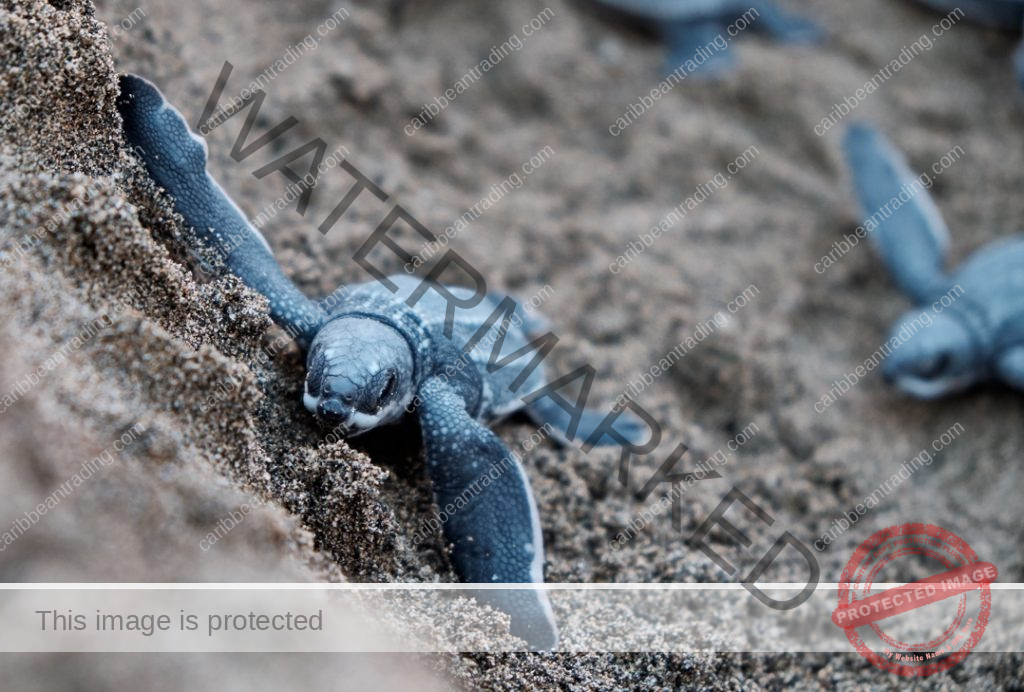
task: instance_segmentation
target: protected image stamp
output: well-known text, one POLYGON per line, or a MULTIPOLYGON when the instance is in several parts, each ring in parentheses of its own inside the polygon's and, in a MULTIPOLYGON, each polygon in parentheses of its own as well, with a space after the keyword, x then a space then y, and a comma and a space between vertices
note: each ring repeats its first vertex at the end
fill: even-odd
POLYGON ((859 546, 844 569, 838 588, 838 605, 831 620, 844 630, 849 641, 859 653, 881 670, 899 675, 921 677, 948 670, 962 661, 977 645, 986 629, 991 609, 991 584, 998 576, 996 565, 981 561, 969 545, 951 532, 931 524, 909 523, 886 528, 877 532, 859 546), (885 571, 894 575, 904 561, 920 561, 920 556, 945 567, 929 576, 873 594, 873 583, 884 581, 885 571), (950 604, 936 605, 948 599, 956 599, 955 613, 950 604), (882 629, 883 623, 890 633, 882 629))

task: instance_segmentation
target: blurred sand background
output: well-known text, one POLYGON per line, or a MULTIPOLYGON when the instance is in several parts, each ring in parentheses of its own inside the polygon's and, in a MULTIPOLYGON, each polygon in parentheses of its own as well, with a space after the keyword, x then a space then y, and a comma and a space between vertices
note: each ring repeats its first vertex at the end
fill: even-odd
MULTIPOLYGON (((879 528, 910 521, 937 523, 964 538, 1009 581, 1022 581, 1021 396, 991 387, 932 404, 907 400, 873 373, 821 415, 813 403, 877 348, 907 304, 863 242, 821 276, 812 267, 858 220, 838 150, 842 127, 817 137, 812 130, 829 111, 941 18, 904 1, 804 2, 805 12, 831 30, 828 42, 815 48, 782 47, 748 35, 733 45, 741 68, 719 84, 687 80, 616 138, 607 127, 660 80, 662 51, 654 41, 561 0, 501 4, 454 0, 410 3, 396 28, 386 3, 272 2, 261 0, 4 2, 0 3, 0 107, 5 112, 51 83, 53 94, 5 134, 0 155, 0 218, 5 252, 98 178, 113 183, 0 277, 0 391, 4 392, 137 285, 133 306, 0 416, 0 526, 5 528, 138 421, 147 433, 0 555, 3 581, 453 581, 440 535, 415 547, 411 538, 433 506, 413 427, 318 447, 325 435, 301 406, 303 361, 294 346, 263 367, 245 365, 281 332, 266 317, 265 303, 230 277, 208 282, 195 271, 170 206, 123 147, 116 108, 117 72, 133 71, 155 81, 194 125, 225 59, 235 66, 226 94, 254 78, 343 5, 351 16, 269 85, 255 133, 294 115, 301 124, 241 164, 228 156, 242 118, 233 119, 209 137, 212 173, 250 216, 283 193, 283 177, 255 178, 251 171, 315 137, 349 148, 349 160, 436 233, 546 146, 555 155, 452 242, 495 288, 526 297, 553 288, 543 307, 561 341, 551 360, 558 375, 588 362, 599 370, 591 400, 607 401, 752 284, 759 295, 638 397, 666 428, 659 454, 633 462, 628 492, 615 481, 617 451, 537 448, 525 460, 545 531, 547 581, 727 581, 731 577, 684 541, 735 484, 778 520, 772 529, 751 518, 741 526, 756 542, 747 552, 719 530, 708 541, 745 575, 785 527, 809 545, 921 449, 958 422, 966 432, 818 556, 823 581, 836 581, 855 546, 879 528), (723 478, 697 484, 684 501, 681 536, 665 515, 616 552, 608 544, 643 507, 633 496, 680 440, 690 446, 689 460, 705 459, 753 422, 760 431, 722 470, 723 478), (751 145, 759 157, 616 276, 607 270, 617 254, 751 145), (411 138, 402 129, 430 101, 547 6, 554 18, 411 138), (258 491, 271 500, 207 552, 198 543, 218 521, 258 491), (146 15, 108 48, 104 32, 139 7, 146 15), (243 383, 206 413, 200 406, 229 376, 243 383)), ((14 689, 209 689, 358 686, 357 680, 430 674, 439 686, 570 688, 883 688, 900 684, 852 653, 832 655, 463 655, 396 662, 378 657, 4 656, 4 676, 14 689)), ((956 145, 966 152, 931 188, 952 232, 954 263, 989 241, 1017 232, 1024 213, 1023 103, 1008 63, 1015 38, 962 23, 857 107, 906 151, 914 171, 925 170, 956 145)), ((288 209, 262 229, 288 274, 312 296, 369 277, 350 259, 389 208, 365 193, 326 237, 315 228, 353 183, 337 168, 322 179, 305 218, 288 209)), ((921 687, 988 689, 1024 685, 1021 656, 974 654, 950 673, 920 682, 921 687)), ((765 580, 801 580, 803 565, 787 552, 765 580)), ((515 419, 497 430, 512 445, 534 428, 515 419)), ((401 267, 386 251, 372 259, 391 272, 401 267)), ((409 249, 421 242, 409 231, 395 235, 409 249)))

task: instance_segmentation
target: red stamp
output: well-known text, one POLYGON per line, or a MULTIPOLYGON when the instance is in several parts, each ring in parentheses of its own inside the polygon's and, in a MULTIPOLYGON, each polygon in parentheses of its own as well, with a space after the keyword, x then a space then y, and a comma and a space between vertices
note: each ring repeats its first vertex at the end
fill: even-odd
POLYGON ((938 526, 916 523, 899 525, 878 531, 858 547, 845 568, 839 583, 838 606, 832 616, 833 623, 844 629, 848 639, 858 652, 881 670, 904 676, 926 676, 947 670, 959 663, 975 648, 985 630, 991 609, 991 583, 999 576, 996 567, 990 563, 979 561, 977 555, 961 538, 938 526), (892 576, 907 570, 931 569, 930 575, 872 595, 871 590, 885 567, 892 576), (884 625, 891 631, 900 630, 905 642, 884 631, 880 623, 887 620, 884 625), (910 616, 898 617, 912 611, 914 621, 910 623, 910 616))

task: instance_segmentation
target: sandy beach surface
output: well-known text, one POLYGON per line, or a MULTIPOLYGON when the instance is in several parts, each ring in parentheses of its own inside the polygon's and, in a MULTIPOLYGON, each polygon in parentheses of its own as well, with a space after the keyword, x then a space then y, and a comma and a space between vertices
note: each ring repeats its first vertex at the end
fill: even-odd
MULTIPOLYGON (((781 46, 753 36, 734 44, 739 69, 719 82, 686 80, 614 136, 608 129, 660 80, 663 50, 647 35, 622 28, 583 4, 550 0, 500 4, 455 0, 408 3, 397 23, 390 3, 244 0, 4 1, 0 3, 0 110, 9 119, 0 150, 0 354, 0 399, 50 358, 56 365, 0 414, 0 532, 127 434, 132 442, 0 554, 3 582, 455 581, 440 531, 417 543, 413 536, 434 509, 414 424, 347 441, 330 439, 302 407, 303 356, 294 344, 279 349, 265 301, 231 276, 201 273, 179 216, 124 143, 116 103, 119 73, 134 72, 155 82, 194 126, 226 60, 233 64, 229 95, 311 37, 315 44, 266 85, 257 134, 292 115, 300 122, 286 135, 241 163, 229 156, 243 118, 234 118, 208 135, 211 172, 251 218, 285 193, 283 176, 256 177, 253 171, 318 136, 392 197, 388 205, 364 193, 326 235, 317 229, 353 183, 338 167, 321 178, 304 217, 291 204, 261 229, 287 274, 312 297, 370 277, 351 259, 395 201, 438 234, 513 174, 519 182, 450 241, 499 290, 539 299, 560 340, 548 366, 559 375, 589 362, 598 372, 590 398, 606 405, 696 331, 707 335, 635 397, 665 429, 659 454, 633 459, 627 489, 617 482, 618 449, 561 449, 547 441, 530 450, 524 461, 543 523, 548 582, 738 582, 785 528, 809 547, 911 459, 953 429, 949 444, 816 554, 823 582, 836 582, 855 547, 878 529, 907 522, 937 523, 963 537, 1010 582, 1022 581, 1020 455, 1024 404, 1019 394, 993 385, 933 403, 908 399, 872 372, 819 412, 814 405, 878 348, 908 304, 865 241, 820 273, 815 267, 859 222, 839 147, 845 122, 814 132, 830 111, 942 18, 909 2, 808 0, 801 10, 829 29, 828 40, 816 47, 781 46), (662 515, 621 546, 612 542, 647 504, 634 496, 680 441, 692 463, 709 458, 745 435, 716 478, 690 488, 681 506, 681 533, 662 515), (748 516, 740 527, 762 549, 748 552, 718 528, 706 540, 740 570, 731 576, 685 541, 734 485, 772 514, 774 529, 748 516), (484 56, 548 9, 544 25, 418 130, 413 119, 484 56), (616 263, 628 246, 722 172, 728 180, 630 262, 616 263), (219 520, 256 495, 260 506, 214 546, 200 547, 219 520), (343 7, 348 15, 322 36, 316 30, 343 7)), ((606 653, 395 655, 3 655, 8 689, 366 689, 362 684, 473 689, 888 689, 904 685, 853 652, 826 654, 606 653)), ((1015 37, 963 23, 944 34, 846 117, 869 120, 900 144, 915 171, 925 171, 958 146, 964 154, 935 177, 931 193, 950 227, 954 264, 988 242, 1018 232, 1024 213, 1024 102, 1011 74, 1015 37)), ((921 689, 1014 689, 1024 684, 1020 655, 975 653, 948 673, 914 682, 921 689)), ((770 581, 803 581, 807 567, 789 551, 773 565, 770 581)), ((495 428, 509 446, 528 438, 537 426, 515 418, 495 428)), ((394 255, 378 247, 370 259, 387 272, 403 271, 394 255)), ((408 249, 423 242, 406 226, 392 235, 408 249)), ((728 622, 712 634, 725 640, 734 635, 728 622)), ((656 641, 625 646, 658 651, 656 641)))

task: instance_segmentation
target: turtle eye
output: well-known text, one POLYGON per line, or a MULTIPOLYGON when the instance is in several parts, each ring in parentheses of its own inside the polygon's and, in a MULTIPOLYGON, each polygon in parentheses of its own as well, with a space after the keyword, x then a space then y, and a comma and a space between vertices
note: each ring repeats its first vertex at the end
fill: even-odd
POLYGON ((397 377, 393 371, 389 371, 385 382, 378 399, 381 405, 382 405, 389 401, 396 391, 397 383, 397 377))
POLYGON ((940 355, 931 359, 922 366, 919 370, 919 375, 926 379, 931 379, 940 375, 946 371, 950 363, 950 357, 946 352, 940 355))

